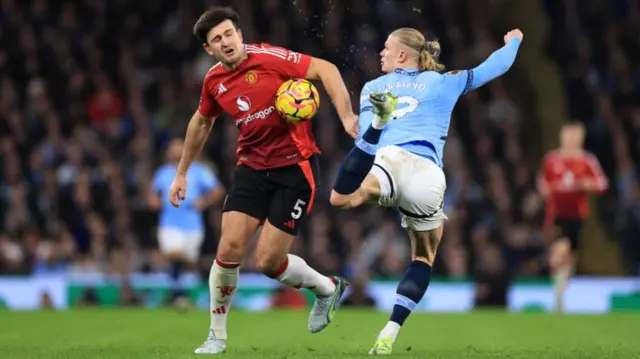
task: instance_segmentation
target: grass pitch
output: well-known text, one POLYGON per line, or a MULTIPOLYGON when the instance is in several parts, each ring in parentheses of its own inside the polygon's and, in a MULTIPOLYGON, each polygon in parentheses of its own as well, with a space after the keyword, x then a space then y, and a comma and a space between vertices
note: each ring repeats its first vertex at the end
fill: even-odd
MULTIPOLYGON (((628 359, 640 357, 640 314, 615 314, 603 316, 562 316, 543 314, 512 314, 500 312, 479 312, 470 314, 426 314, 414 315, 407 321, 394 348, 394 358, 449 358, 453 359, 476 358, 595 358, 599 359, 620 358, 628 359)), ((0 358, 75 359, 196 358, 193 349, 201 344, 207 334, 209 320, 207 312, 196 311, 184 313, 164 311, 111 309, 107 310, 75 310, 64 312, 38 312, 22 313, 0 312, 0 358)), ((387 314, 369 311, 351 311, 343 310, 338 312, 332 325, 323 332, 313 335, 307 332, 307 312, 282 312, 254 313, 232 312, 229 318, 229 334, 228 351, 221 356, 225 359, 248 358, 272 359, 349 358, 371 358, 367 353, 387 318, 387 314)))

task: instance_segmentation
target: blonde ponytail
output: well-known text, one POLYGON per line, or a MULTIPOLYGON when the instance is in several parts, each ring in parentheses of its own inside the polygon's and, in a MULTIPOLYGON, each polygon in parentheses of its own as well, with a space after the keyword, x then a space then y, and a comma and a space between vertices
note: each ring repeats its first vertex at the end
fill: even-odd
POLYGON ((445 66, 439 63, 438 61, 440 53, 440 45, 438 41, 425 41, 423 47, 420 52, 419 58, 418 67, 420 71, 434 71, 441 72, 445 70, 445 66))
POLYGON ((416 29, 410 28, 401 28, 394 31, 391 35, 397 38, 402 43, 412 49, 417 53, 418 71, 434 71, 441 72, 445 70, 445 66, 438 62, 441 50, 440 45, 438 41, 426 41, 422 33, 416 29))

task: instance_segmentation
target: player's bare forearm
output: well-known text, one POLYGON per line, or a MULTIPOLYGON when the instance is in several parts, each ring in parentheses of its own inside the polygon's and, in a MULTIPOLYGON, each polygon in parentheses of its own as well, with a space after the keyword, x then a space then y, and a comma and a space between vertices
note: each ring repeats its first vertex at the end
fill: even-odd
POLYGON ((311 61, 307 75, 307 79, 320 79, 324 87, 335 106, 338 114, 343 122, 351 119, 354 114, 350 96, 343 79, 337 67, 333 64, 323 59, 313 58, 311 61))
POLYGON ((182 156, 178 166, 177 173, 180 175, 186 175, 189 168, 192 163, 197 157, 201 151, 213 125, 215 119, 202 116, 197 110, 188 124, 182 156))
POLYGON ((585 188, 589 192, 601 194, 607 190, 609 186, 608 179, 596 157, 592 155, 587 155, 586 162, 590 170, 592 178, 588 179, 585 188))
POLYGON ((539 193, 543 198, 547 197, 549 193, 549 185, 545 178, 543 174, 539 174, 537 178, 536 179, 536 186, 539 193))

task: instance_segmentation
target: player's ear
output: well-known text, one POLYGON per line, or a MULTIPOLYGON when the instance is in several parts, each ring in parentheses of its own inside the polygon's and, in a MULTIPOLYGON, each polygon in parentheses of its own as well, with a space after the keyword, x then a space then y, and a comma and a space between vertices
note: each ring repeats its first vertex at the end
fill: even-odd
POLYGON ((408 57, 408 56, 407 52, 403 51, 400 51, 398 55, 398 57, 397 62, 402 63, 407 61, 408 57))
POLYGON ((211 48, 207 43, 203 43, 203 47, 204 49, 208 54, 213 56, 213 52, 211 48))

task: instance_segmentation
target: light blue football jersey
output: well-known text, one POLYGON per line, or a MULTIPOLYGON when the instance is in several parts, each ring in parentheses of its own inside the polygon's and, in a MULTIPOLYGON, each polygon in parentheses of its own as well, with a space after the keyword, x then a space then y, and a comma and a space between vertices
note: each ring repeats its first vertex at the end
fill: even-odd
POLYGON ((187 171, 188 193, 180 208, 176 208, 171 205, 168 200, 171 185, 177 172, 177 166, 174 164, 165 164, 156 171, 153 181, 153 190, 160 195, 162 202, 162 207, 159 219, 159 226, 163 228, 170 228, 182 230, 188 232, 200 231, 204 230, 204 223, 202 214, 194 205, 196 200, 205 195, 219 186, 218 180, 211 170, 203 164, 198 162, 194 162, 187 171))
POLYGON ((505 73, 513 65, 521 40, 514 38, 494 53, 485 61, 474 69, 448 72, 443 74, 433 71, 420 72, 416 69, 397 69, 393 72, 366 83, 361 92, 359 123, 361 130, 369 127, 374 117, 372 104, 369 100, 369 95, 374 92, 391 92, 398 97, 398 103, 391 120, 383 130, 377 148, 392 145, 400 146, 411 152, 430 159, 442 168, 443 151, 450 124, 452 111, 460 96, 481 86, 505 73))

